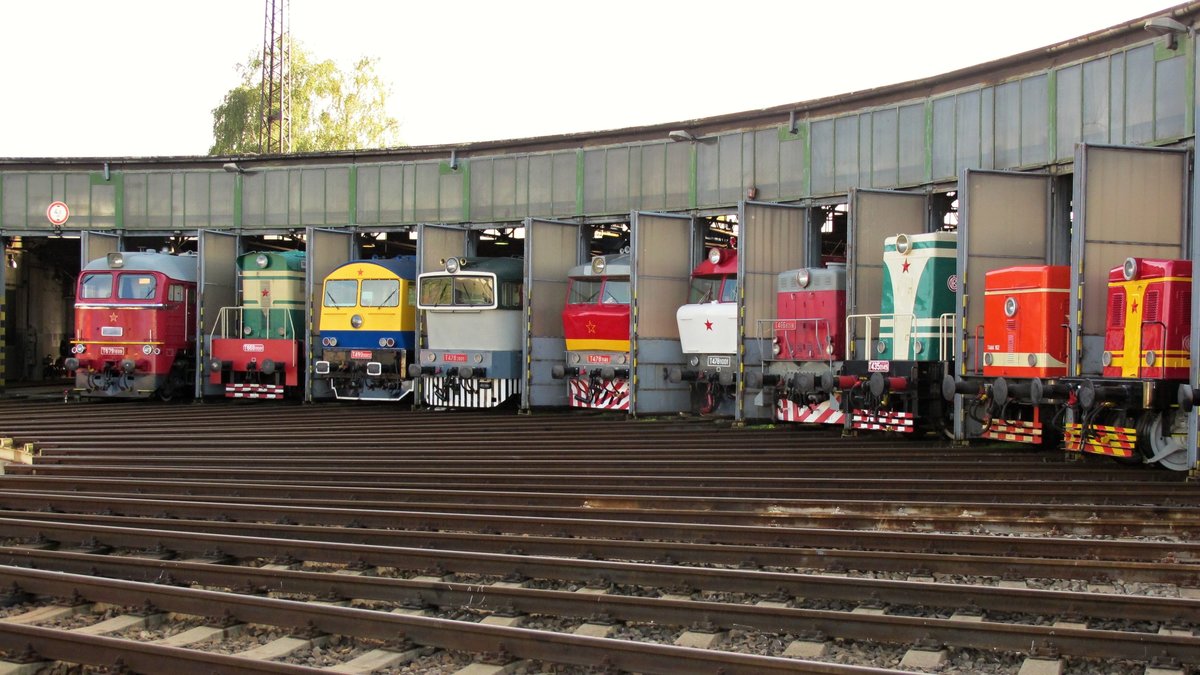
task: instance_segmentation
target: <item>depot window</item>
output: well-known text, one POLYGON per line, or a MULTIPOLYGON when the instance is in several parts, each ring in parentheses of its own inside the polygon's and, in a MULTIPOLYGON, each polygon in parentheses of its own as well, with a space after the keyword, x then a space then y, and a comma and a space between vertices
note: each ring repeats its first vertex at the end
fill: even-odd
POLYGON ((393 279, 371 280, 362 280, 360 305, 364 307, 396 307, 399 303, 399 280, 393 279))
POLYGON ((344 280, 330 280, 325 283, 325 292, 322 306, 329 307, 355 307, 358 296, 358 281, 351 279, 344 280))
POLYGON ((155 297, 157 286, 157 279, 152 274, 123 274, 119 276, 118 289, 118 299, 135 299, 140 300, 151 299, 155 297))
POLYGON ((85 274, 80 283, 80 299, 106 299, 111 297, 112 293, 112 275, 107 273, 99 274, 85 274))

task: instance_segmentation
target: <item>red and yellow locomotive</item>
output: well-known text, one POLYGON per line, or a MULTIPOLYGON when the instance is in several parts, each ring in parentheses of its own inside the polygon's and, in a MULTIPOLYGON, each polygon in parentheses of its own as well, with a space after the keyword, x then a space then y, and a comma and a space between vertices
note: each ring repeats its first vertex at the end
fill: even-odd
POLYGON ((569 271, 568 295, 562 314, 567 363, 553 366, 552 376, 557 379, 568 379, 569 405, 578 407, 628 411, 630 402, 630 259, 628 253, 615 256, 596 256, 588 265, 578 265, 569 271))
POLYGON ((191 254, 182 255, 148 252, 117 252, 89 262, 79 276, 75 308, 75 338, 72 342, 72 356, 66 360, 66 366, 76 377, 75 390, 85 397, 136 398, 158 396, 164 400, 192 393, 194 387, 197 257, 191 254))
POLYGON ((1175 405, 1180 385, 1187 381, 1190 369, 1189 338, 1191 321, 1192 261, 1139 258, 1130 258, 1109 273, 1104 348, 1101 358, 1102 377, 1072 378, 1069 403, 1075 419, 1065 426, 1065 448, 1070 451, 1100 454, 1139 462, 1154 463, 1178 470, 1186 468, 1186 444, 1187 416, 1175 405))

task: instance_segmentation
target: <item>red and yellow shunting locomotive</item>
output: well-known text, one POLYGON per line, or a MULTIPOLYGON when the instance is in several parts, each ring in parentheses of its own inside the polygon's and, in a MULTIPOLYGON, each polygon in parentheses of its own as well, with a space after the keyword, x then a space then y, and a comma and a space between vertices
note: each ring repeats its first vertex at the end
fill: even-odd
POLYGON ((630 403, 630 258, 627 253, 615 256, 597 256, 588 264, 575 266, 568 272, 569 283, 566 302, 562 314, 566 351, 566 363, 556 365, 551 369, 554 379, 567 379, 570 407, 577 407, 628 411, 630 403))
POLYGON ((165 400, 193 393, 195 378, 195 341, 197 258, 193 254, 177 255, 149 252, 116 252, 89 262, 79 276, 75 308, 76 335, 72 343, 73 356, 66 360, 66 366, 76 377, 75 390, 83 396, 99 398, 141 398, 157 396, 165 400))
POLYGON ((1109 272, 1104 348, 1101 377, 1066 377, 1072 421, 1065 425, 1064 436, 1066 450, 1106 455, 1130 461, 1152 463, 1176 470, 1186 469, 1187 417, 1176 404, 1180 388, 1188 379, 1190 367, 1189 342, 1191 321, 1192 261, 1139 258, 1130 258, 1109 272))

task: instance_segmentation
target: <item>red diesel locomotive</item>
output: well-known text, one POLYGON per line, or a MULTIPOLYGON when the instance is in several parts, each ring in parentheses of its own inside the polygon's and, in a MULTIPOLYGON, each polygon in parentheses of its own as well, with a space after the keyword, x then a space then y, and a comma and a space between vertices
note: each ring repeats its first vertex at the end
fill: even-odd
POLYGON ((75 308, 75 338, 72 342, 72 356, 66 360, 66 366, 76 377, 75 390, 83 396, 99 398, 141 398, 156 396, 165 400, 192 393, 195 381, 195 354, 197 257, 192 254, 177 255, 149 252, 116 252, 89 262, 79 276, 75 308))
POLYGON ((557 379, 568 379, 569 406, 628 411, 630 402, 630 259, 628 254, 613 256, 596 256, 588 265, 578 265, 569 271, 568 295, 562 314, 567 363, 553 366, 552 376, 557 379))

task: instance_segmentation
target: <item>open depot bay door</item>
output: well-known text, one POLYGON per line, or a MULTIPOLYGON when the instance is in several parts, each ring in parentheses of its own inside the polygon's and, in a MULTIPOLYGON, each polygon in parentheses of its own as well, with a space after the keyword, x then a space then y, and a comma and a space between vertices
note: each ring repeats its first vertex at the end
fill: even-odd
POLYGON ((787 270, 808 266, 813 229, 810 225, 810 210, 805 207, 755 202, 742 202, 739 206, 738 273, 739 282, 738 343, 738 394, 735 419, 768 419, 774 416, 770 405, 756 405, 754 400, 759 391, 749 392, 745 385, 747 371, 762 367, 764 353, 769 353, 773 331, 769 322, 775 315, 777 274, 787 270))
POLYGON ((86 231, 80 234, 81 258, 81 269, 91 261, 105 256, 109 253, 120 251, 123 243, 121 235, 117 233, 86 231))
POLYGON ((633 414, 675 413, 690 410, 690 391, 687 383, 671 384, 663 374, 664 367, 681 365, 683 361, 676 316, 677 309, 687 301, 692 261, 694 226, 691 216, 633 211, 631 218, 631 358, 633 370, 631 385, 631 410, 633 414))
POLYGON ((306 288, 308 296, 304 352, 308 355, 305 379, 305 397, 308 402, 318 398, 329 398, 334 395, 326 380, 314 380, 312 371, 316 358, 315 354, 322 303, 321 293, 325 277, 340 265, 357 257, 357 252, 354 234, 351 232, 309 227, 306 232, 306 288))
MULTIPOLYGON (((850 196, 850 211, 848 227, 847 315, 878 314, 881 310, 883 275, 883 251, 885 238, 898 234, 919 234, 927 231, 928 211, 927 199, 925 194, 880 190, 852 189, 850 196)), ((861 322, 851 321, 847 335, 849 342, 846 358, 853 360, 871 359, 861 322)))
POLYGON ((564 380, 554 380, 550 372, 554 364, 563 362, 566 351, 562 318, 570 269, 580 261, 580 226, 575 223, 529 218, 525 220, 524 296, 525 318, 525 335, 523 361, 525 367, 521 406, 525 411, 534 406, 568 406, 568 387, 564 380))
MULTIPOLYGON (((959 330, 964 339, 955 341, 956 377, 981 373, 981 355, 974 351, 981 338, 984 321, 985 284, 987 272, 1020 265, 1063 264, 1065 260, 1055 260, 1057 250, 1063 258, 1066 230, 1058 242, 1052 228, 1052 178, 1047 174, 966 169, 961 175, 958 188, 959 214, 957 264, 958 286, 956 292, 959 330)), ((965 438, 962 395, 955 395, 955 438, 965 438)))
POLYGON ((234 233, 201 229, 198 233, 198 299, 197 328, 199 332, 197 342, 195 396, 224 394, 224 384, 210 384, 205 376, 205 365, 207 357, 211 352, 211 338, 222 308, 238 305, 237 270, 236 259, 240 252, 240 237, 234 233))

